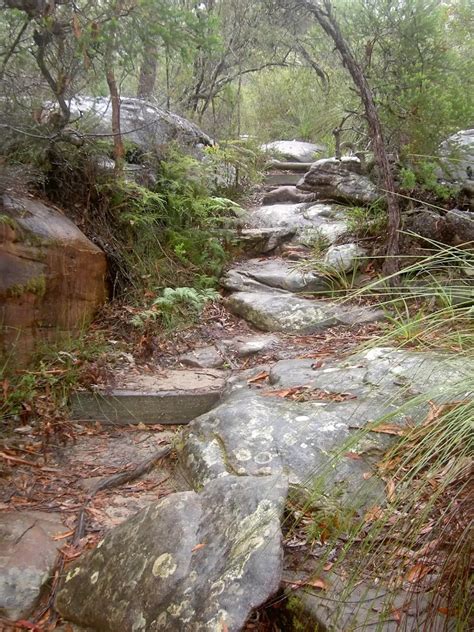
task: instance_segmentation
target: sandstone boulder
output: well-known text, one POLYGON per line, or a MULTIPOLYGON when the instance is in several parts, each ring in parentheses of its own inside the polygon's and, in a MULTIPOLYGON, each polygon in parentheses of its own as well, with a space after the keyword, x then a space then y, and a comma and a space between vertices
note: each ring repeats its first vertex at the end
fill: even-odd
POLYGON ((440 175, 444 178, 452 181, 461 182, 474 180, 474 129, 462 130, 452 135, 441 144, 439 152, 440 157, 441 169, 440 175))
POLYGON ((60 520, 58 515, 41 512, 15 512, 6 512, 0 516, 0 616, 15 620, 28 617, 34 609, 46 584, 51 577, 58 552, 62 545, 62 540, 54 540, 54 536, 64 533, 66 529, 60 520))
MULTIPOLYGON (((212 145, 213 141, 195 124, 173 113, 169 112, 141 99, 135 98, 121 98, 121 130, 127 140, 134 143, 145 152, 152 152, 160 156, 171 142, 176 142, 184 150, 196 156, 202 156, 202 147, 212 145)), ((87 127, 95 133, 111 134, 112 124, 112 112, 110 99, 105 97, 77 96, 71 102, 71 112, 74 118, 82 117, 82 125, 87 127)))
POLYGON ((161 501, 152 504, 107 534, 94 550, 86 554, 67 572, 55 606, 64 618, 99 632, 138 631, 147 632, 192 632, 218 630, 237 632, 242 629, 251 610, 265 602, 279 587, 282 563, 280 518, 287 491, 287 478, 280 473, 274 476, 258 477, 227 476, 210 482, 199 494, 192 491, 173 494, 161 501))
POLYGON ((30 197, 15 197, 5 194, 2 199, 0 211, 0 352, 7 353, 12 360, 21 364, 27 360, 38 343, 58 340, 65 335, 76 333, 90 321, 97 309, 106 300, 106 254, 85 236, 74 223, 56 209, 30 197))
POLYGON ((313 162, 316 158, 317 155, 323 153, 327 148, 323 145, 319 145, 307 142, 294 140, 290 141, 286 140, 281 140, 279 141, 273 141, 262 146, 262 150, 274 156, 281 157, 286 160, 304 163, 313 162))
POLYGON ((313 193, 321 199, 327 199, 345 203, 368 205, 377 201, 382 196, 373 182, 365 176, 360 174, 361 169, 360 162, 356 159, 339 160, 332 158, 317 161, 298 183, 297 188, 303 191, 313 193))

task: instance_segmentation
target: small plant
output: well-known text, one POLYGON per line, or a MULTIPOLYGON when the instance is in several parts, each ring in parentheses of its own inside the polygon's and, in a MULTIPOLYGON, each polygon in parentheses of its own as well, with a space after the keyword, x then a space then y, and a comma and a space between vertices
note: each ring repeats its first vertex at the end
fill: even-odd
POLYGON ((132 324, 139 328, 143 328, 147 325, 156 321, 160 321, 166 329, 171 329, 177 327, 180 323, 192 321, 199 315, 207 302, 218 300, 220 297, 219 293, 212 289, 197 289, 190 287, 184 287, 172 288, 168 287, 163 290, 160 296, 153 301, 150 308, 142 311, 133 317, 132 324))
POLYGON ((388 219, 386 210, 376 203, 368 207, 350 207, 346 209, 346 214, 349 231, 360 237, 375 236, 382 235, 386 228, 388 219))

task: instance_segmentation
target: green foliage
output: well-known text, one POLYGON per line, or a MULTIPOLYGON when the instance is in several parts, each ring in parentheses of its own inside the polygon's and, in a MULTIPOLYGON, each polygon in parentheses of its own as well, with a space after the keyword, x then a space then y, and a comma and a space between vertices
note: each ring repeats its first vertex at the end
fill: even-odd
POLYGON ((218 300, 220 297, 219 293, 211 289, 203 289, 199 290, 191 287, 168 288, 164 289, 159 297, 153 300, 151 307, 134 316, 131 323, 138 328, 143 328, 151 323, 158 321, 167 329, 172 329, 177 327, 178 325, 192 321, 198 317, 207 302, 218 300))
POLYGON ((249 139, 247 140, 229 140, 206 149, 207 164, 211 186, 227 195, 237 195, 262 182, 266 158, 256 142, 249 139))
POLYGON ((362 237, 367 236, 379 236, 383 234, 386 228, 388 219, 386 210, 376 203, 368 207, 347 207, 345 211, 350 232, 362 237))

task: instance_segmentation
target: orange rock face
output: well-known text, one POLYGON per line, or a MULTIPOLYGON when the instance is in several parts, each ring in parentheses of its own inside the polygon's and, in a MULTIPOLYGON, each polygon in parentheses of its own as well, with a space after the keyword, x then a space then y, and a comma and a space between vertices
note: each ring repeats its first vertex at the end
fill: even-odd
POLYGON ((5 194, 0 203, 0 352, 13 365, 24 365, 40 343, 50 343, 78 333, 83 327, 87 325, 106 298, 106 254, 85 236, 74 223, 57 210, 36 199, 25 196, 12 196, 5 194))

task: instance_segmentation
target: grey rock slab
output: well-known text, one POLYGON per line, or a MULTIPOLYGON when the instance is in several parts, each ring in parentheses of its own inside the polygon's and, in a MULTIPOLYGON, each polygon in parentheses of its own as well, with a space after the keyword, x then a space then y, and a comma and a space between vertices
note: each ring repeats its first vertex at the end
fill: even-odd
POLYGON ((205 346, 207 347, 198 348, 188 353, 181 355, 179 358, 180 363, 189 366, 199 368, 218 368, 222 366, 225 361, 221 354, 215 346, 205 346))
MULTIPOLYGON (((322 199, 330 199, 338 202, 369 205, 380 199, 381 195, 374 183, 367 177, 356 172, 354 162, 332 159, 323 159, 314 163, 311 168, 298 183, 297 188, 305 192, 313 193, 322 199)), ((360 163, 358 169, 360 170, 360 163)))
POLYGON ((254 335, 256 336, 238 338, 234 340, 233 344, 236 354, 240 357, 246 357, 265 351, 267 351, 273 347, 278 343, 278 338, 273 335, 254 335))
POLYGON ((441 145, 439 151, 441 166, 439 175, 449 180, 461 182, 468 180, 472 180, 472 171, 474 171, 474 129, 468 129, 459 131, 447 138, 441 145), (471 176, 468 175, 469 169, 471 170, 471 176))
POLYGON ((54 536, 64 533, 66 529, 58 514, 39 512, 7 512, 0 515, 0 616, 16 621, 30 616, 38 602, 44 587, 52 576, 59 548, 62 546, 62 541, 54 541, 54 536))
MULTIPOLYGON (((458 395, 462 396, 462 383, 470 373, 464 359, 448 354, 429 352, 420 352, 383 347, 376 347, 370 350, 353 355, 345 360, 318 367, 314 360, 285 360, 275 363, 270 370, 269 382, 279 388, 289 388, 303 385, 331 392, 352 394, 365 399, 375 398, 388 405, 425 393, 434 397, 438 391, 451 387, 455 390, 460 385, 458 395)), ((390 410, 381 404, 380 415, 390 410)))
POLYGON ((315 160, 317 155, 326 151, 326 146, 321 144, 316 144, 303 141, 293 140, 278 140, 262 145, 261 149, 265 152, 277 157, 281 157, 286 160, 305 163, 312 162, 315 160))
POLYGON ((233 238, 234 245, 243 249, 244 251, 256 254, 266 254, 271 252, 278 248, 291 239, 296 232, 296 228, 247 228, 240 231, 233 238))
POLYGON ((282 332, 298 334, 308 334, 341 324, 350 325, 378 321, 384 317, 383 312, 366 308, 337 305, 328 301, 319 301, 307 299, 288 293, 260 293, 246 291, 233 294, 226 301, 228 308, 235 314, 240 316, 260 329, 264 331, 282 332))
MULTIPOLYGON (((351 506, 355 509, 362 507, 374 494, 379 501, 383 494, 375 477, 368 486, 363 484, 363 474, 371 468, 365 459, 355 460, 347 458, 335 460, 336 455, 353 437, 352 424, 361 424, 377 414, 378 403, 366 404, 354 400, 335 404, 324 402, 312 402, 300 403, 276 397, 258 395, 241 390, 234 393, 216 409, 192 422, 189 427, 180 456, 182 466, 196 484, 203 484, 215 478, 220 479, 230 475, 261 477, 282 471, 288 472, 290 483, 310 486, 315 478, 323 476, 325 490, 340 489, 341 494, 351 494, 351 506)), ((361 441, 357 448, 360 452, 381 448, 384 439, 372 433, 361 441)))
POLYGON ((336 205, 326 204, 317 204, 300 203, 296 204, 278 204, 264 205, 254 210, 249 216, 249 225, 255 227, 280 227, 298 229, 305 227, 310 227, 314 228, 320 225, 342 217, 341 208, 336 205))
POLYGON ((119 385, 99 391, 77 391, 71 398, 71 417, 76 420, 118 424, 169 424, 186 423, 195 417, 206 412, 216 405, 225 387, 226 372, 213 369, 180 369, 178 370, 168 370, 165 375, 141 374, 133 375, 119 385))
MULTIPOLYGON (((128 140, 136 144, 145 152, 152 152, 162 155, 164 148, 172 142, 177 142, 181 148, 197 156, 202 156, 202 148, 213 144, 212 139, 208 136, 195 124, 171 112, 162 109, 140 98, 121 98, 120 114, 121 118, 121 130, 128 140)), ((109 134, 112 130, 112 110, 109 98, 103 97, 75 96, 70 103, 70 109, 75 118, 81 117, 82 125, 91 131, 109 134)))
POLYGON ((323 262, 325 266, 337 272, 349 272, 353 270, 361 260, 362 258, 367 256, 366 251, 355 243, 348 243, 336 246, 332 245, 326 253, 323 262))
POLYGON ((306 271, 297 267, 292 263, 284 259, 274 257, 267 259, 252 259, 236 265, 227 272, 221 280, 221 284, 227 289, 235 291, 266 291, 270 288, 283 290, 291 292, 317 292, 328 290, 328 281, 324 276, 311 271, 306 271))
POLYGON ((297 184, 301 178, 301 174, 295 173, 271 173, 266 175, 264 181, 265 185, 270 186, 293 186, 297 184))
POLYGON ((99 632, 116 632, 120 630, 155 632, 166 630, 179 632, 236 631, 241 629, 252 609, 262 604, 278 589, 282 567, 282 555, 280 521, 287 490, 286 478, 280 474, 266 477, 240 477, 230 476, 210 482, 200 493, 184 492, 172 495, 150 506, 107 534, 94 550, 86 554, 68 570, 56 601, 56 608, 65 619, 99 632))
MULTIPOLYGON (((439 603, 435 606, 433 598, 416 592, 408 592, 401 589, 393 589, 381 582, 377 584, 365 580, 352 582, 332 571, 324 576, 328 589, 322 592, 309 588, 297 593, 298 603, 294 605, 296 618, 308 625, 307 629, 326 630, 333 632, 347 632, 357 630, 364 632, 368 630, 383 630, 383 632, 418 632, 423 629, 431 632, 445 632, 456 629, 454 620, 448 621, 444 615, 436 613, 439 603), (396 610, 399 614, 400 620, 396 620, 393 614, 396 610)), ((290 581, 305 579, 292 571, 284 573, 290 581)), ((353 573, 348 569, 347 575, 351 577, 353 573)))

